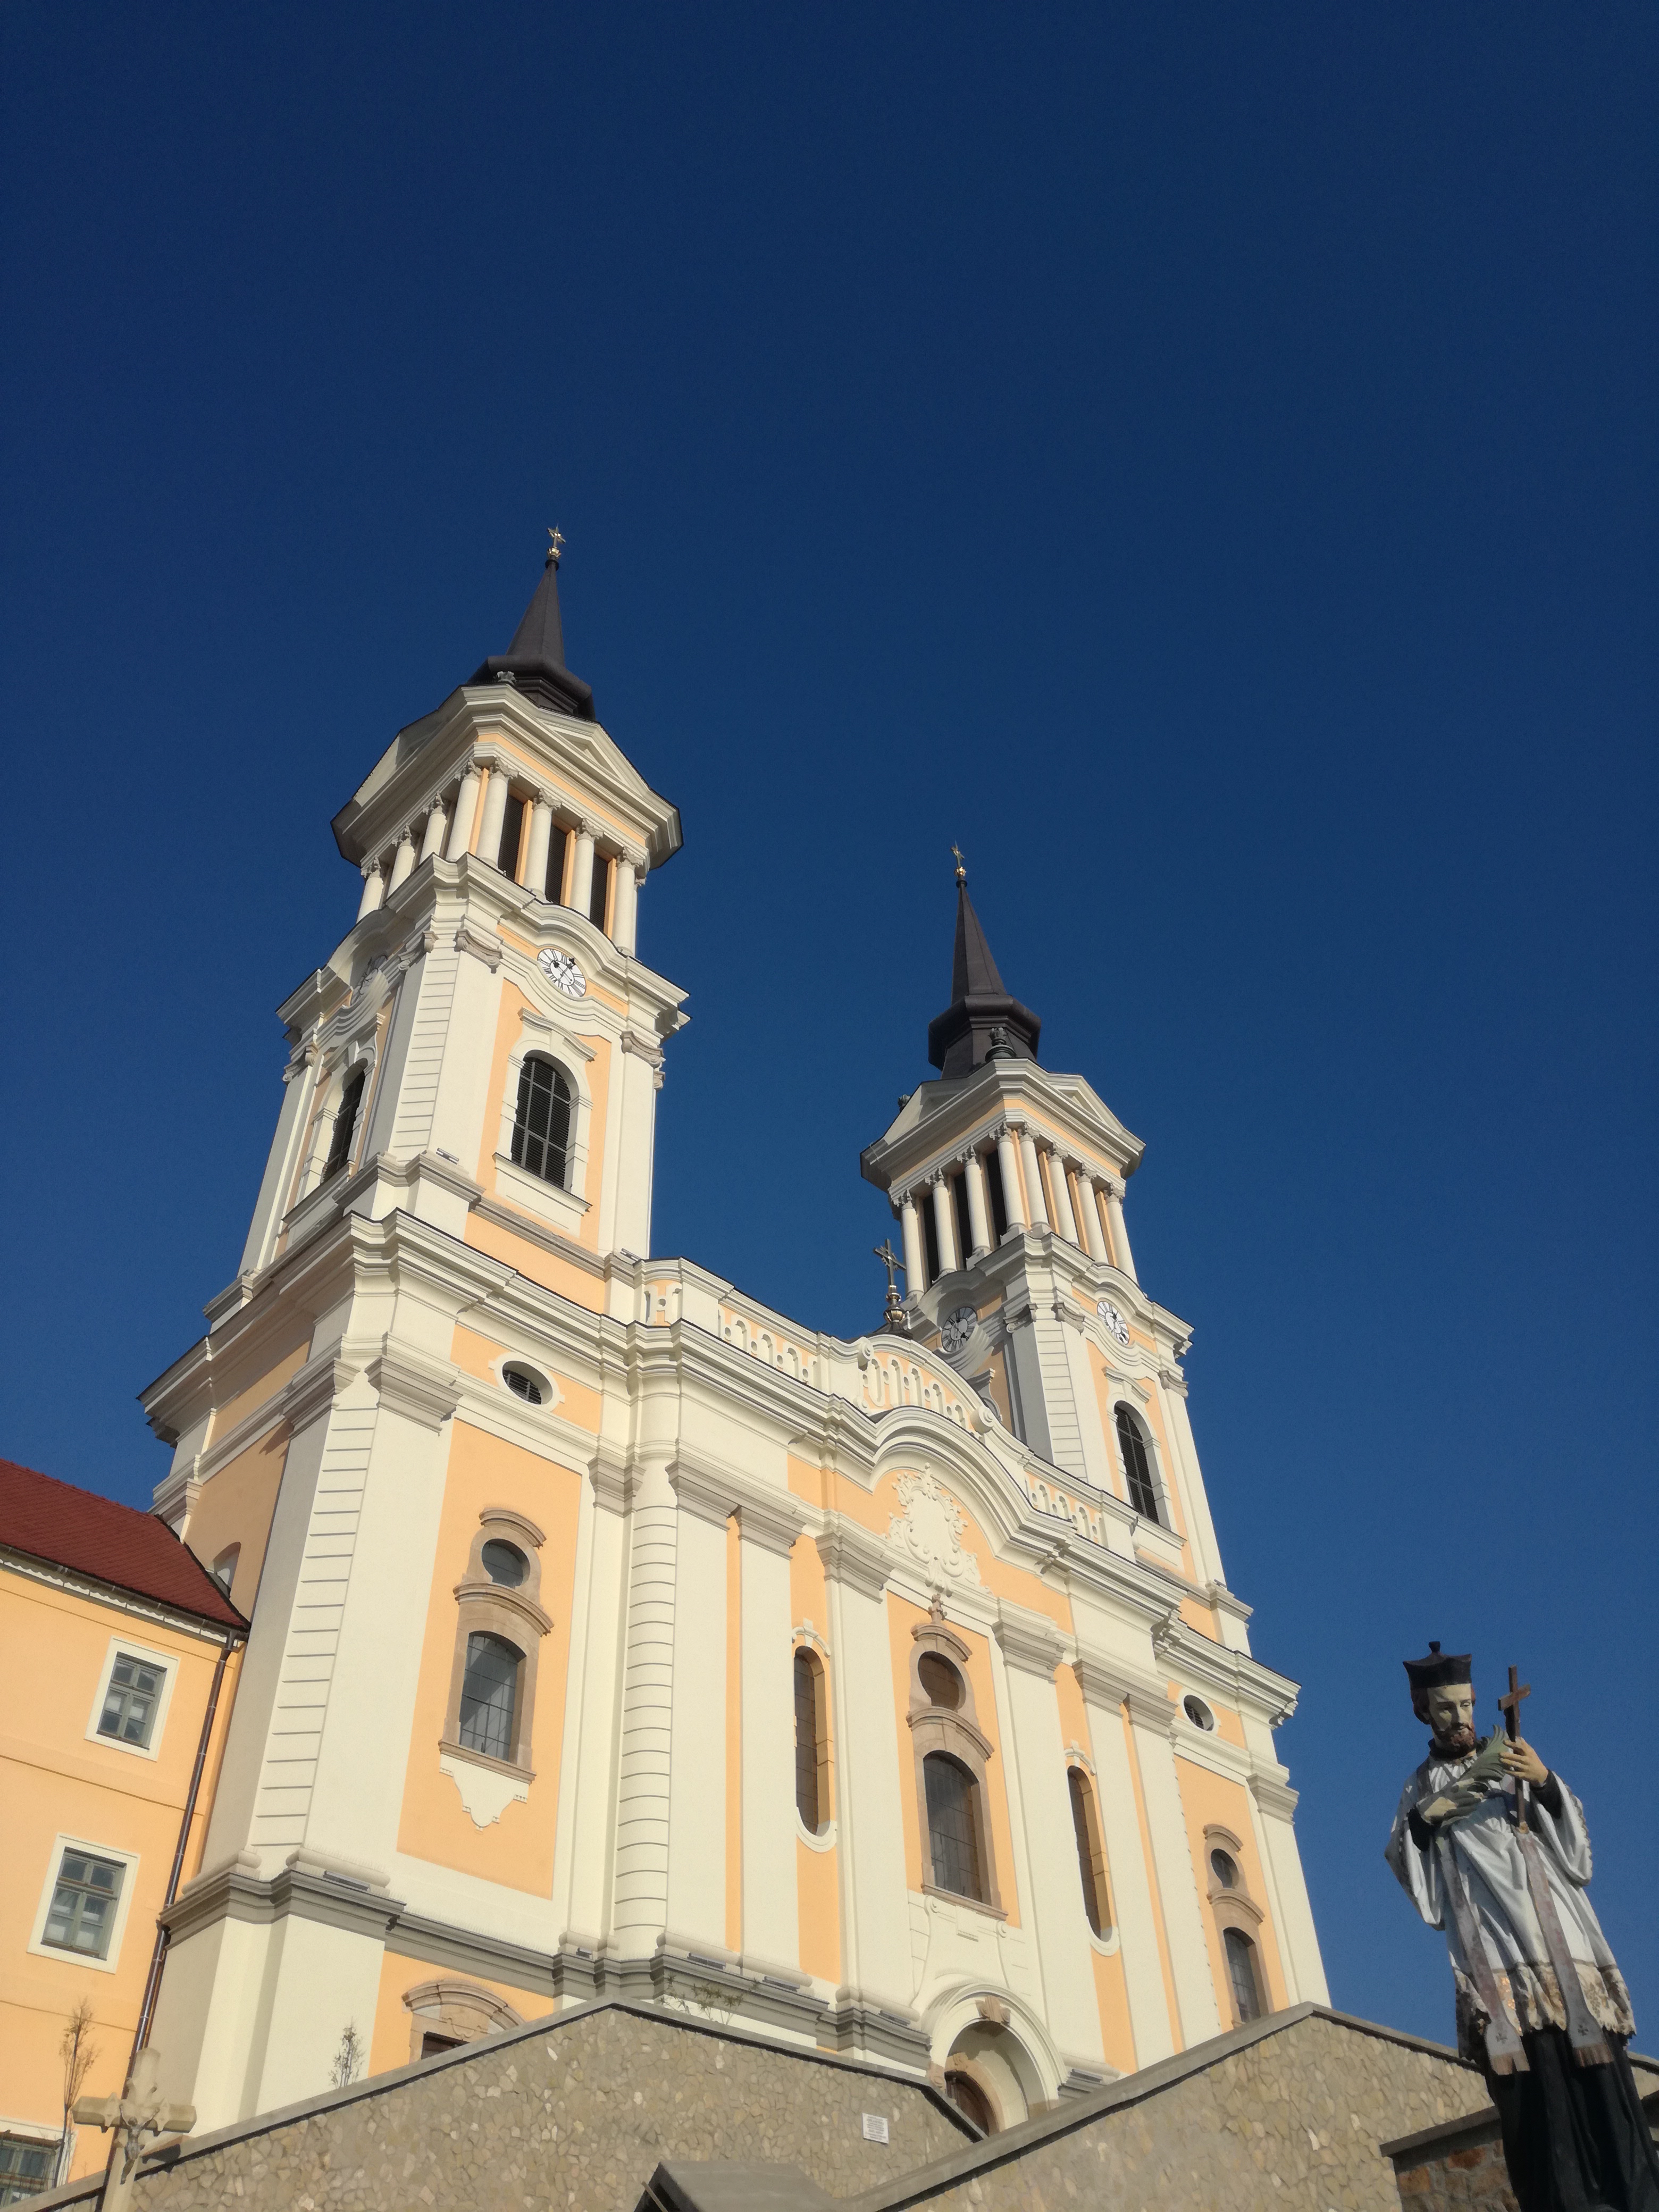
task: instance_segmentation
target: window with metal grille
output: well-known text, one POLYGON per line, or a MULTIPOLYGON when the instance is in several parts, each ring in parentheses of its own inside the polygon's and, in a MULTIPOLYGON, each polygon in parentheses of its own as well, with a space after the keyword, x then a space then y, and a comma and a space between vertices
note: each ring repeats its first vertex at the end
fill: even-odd
POLYGON ((510 878, 516 879, 526 811, 526 803, 522 798, 515 794, 508 797, 504 810, 501 833, 495 862, 501 872, 510 878))
POLYGON ((1075 1765, 1066 1771, 1075 1838, 1087 1918, 1094 1935, 1102 1936, 1109 1924, 1103 1857, 1100 1844, 1097 1823, 1088 1777, 1075 1765))
POLYGON ((459 1711, 459 1741, 463 1747, 504 1761, 514 1757, 519 1674, 524 1655, 505 1639, 488 1632, 475 1632, 468 1639, 459 1711))
POLYGON ((611 861, 596 850, 593 856, 588 917, 602 931, 605 926, 611 861))
POLYGON ((0 2208, 17 2203, 43 2192, 49 2185, 59 2149, 57 2144, 45 2144, 11 2136, 0 2135, 0 2208))
POLYGON ((554 1062, 538 1054, 527 1057, 521 1068, 511 1151, 512 1160, 538 1177, 562 1188, 566 1184, 573 1091, 568 1076, 554 1062))
POLYGON ((108 1955, 125 1869, 120 1863, 100 1859, 88 1853, 66 1850, 63 1856, 42 1940, 49 1945, 101 1960, 108 1955))
POLYGON ((1237 2014, 1240 2023, 1261 2018, 1262 2008, 1255 1963, 1255 1947, 1249 1937, 1237 1929, 1230 1928, 1222 1931, 1237 2014))
POLYGON ((925 1757, 923 1766, 933 1881, 936 1887, 976 1901, 985 1901, 975 1805, 976 1784, 965 1768, 946 1754, 936 1753, 925 1757))
POLYGON ((565 873, 568 832, 556 822, 550 828, 546 871, 544 889, 546 900, 556 904, 562 901, 565 873))
POLYGON ((164 1668, 145 1662, 129 1654, 119 1653, 114 1662, 98 1725, 98 1734, 140 1748, 149 1747, 157 1707, 165 1680, 164 1668))
POLYGON ((1120 1403, 1115 1411, 1115 1419, 1130 1503, 1137 1513, 1155 1522, 1160 1520, 1157 1494, 1146 1438, 1136 1419, 1126 1405, 1120 1403))
POLYGON ((347 1077, 337 1115, 324 1174, 325 1181, 346 1165, 350 1152, 368 1072, 360 1066, 347 1077))
POLYGON ((795 1717, 795 1786, 798 1816, 809 1833, 817 1834, 823 1824, 820 1784, 819 1667, 811 1652, 799 1649, 793 1656, 795 1717))

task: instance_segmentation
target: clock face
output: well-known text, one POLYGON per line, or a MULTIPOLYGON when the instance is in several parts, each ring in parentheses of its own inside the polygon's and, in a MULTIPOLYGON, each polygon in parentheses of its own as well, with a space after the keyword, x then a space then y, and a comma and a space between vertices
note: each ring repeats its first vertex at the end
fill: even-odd
POLYGON ((1130 1341, 1128 1328, 1122 1316, 1109 1300, 1103 1299, 1097 1303, 1097 1311, 1099 1318, 1116 1341, 1127 1347, 1130 1341))
POLYGON ((965 1346, 975 1332, 978 1317, 975 1310, 971 1305, 964 1304, 952 1310, 941 1324, 941 1347, 946 1357, 953 1357, 965 1346))
POLYGON ((537 965, 557 990, 572 998, 580 998, 585 995, 586 988, 586 977, 574 957, 568 952, 544 948, 537 957, 537 965))

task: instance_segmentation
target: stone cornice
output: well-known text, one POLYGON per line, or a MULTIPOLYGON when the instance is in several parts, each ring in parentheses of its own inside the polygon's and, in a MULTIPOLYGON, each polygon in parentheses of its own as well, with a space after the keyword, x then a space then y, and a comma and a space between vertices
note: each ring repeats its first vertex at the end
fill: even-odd
POLYGON ((1114 1653, 1079 1647, 1073 1666, 1086 1702, 1115 1710, 1133 1698, 1143 1702, 1152 1698, 1168 1704, 1162 1682, 1114 1653))
POLYGON ((885 1589, 890 1564, 887 1546, 855 1523, 839 1516, 831 1520, 816 1540, 827 1577, 868 1597, 879 1597, 885 1589))
POLYGON ((461 1395, 453 1370, 400 1351, 388 1351, 368 1363, 364 1373, 384 1407, 435 1432, 454 1412, 461 1395))
POLYGON ((1299 1793, 1284 1783, 1258 1771, 1249 1777, 1248 1785, 1264 1816, 1290 1821, 1299 1801, 1299 1793))
POLYGON ((1051 1681, 1064 1654, 1065 1639, 1047 1616, 1003 1600, 994 1632, 1006 1664, 1051 1681))
POLYGON ((1276 1727, 1295 1712, 1299 1686, 1243 1653, 1216 1643, 1191 1628, 1173 1613, 1154 1631, 1154 1649, 1172 1674, 1213 1692, 1235 1707, 1249 1710, 1276 1727))

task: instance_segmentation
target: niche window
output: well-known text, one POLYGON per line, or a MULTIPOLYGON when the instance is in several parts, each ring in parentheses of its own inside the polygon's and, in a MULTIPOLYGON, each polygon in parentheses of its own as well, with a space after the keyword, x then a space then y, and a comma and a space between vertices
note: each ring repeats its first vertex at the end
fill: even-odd
POLYGON ((456 1644, 441 1749, 501 1763, 532 1779, 531 1758, 539 1649, 552 1624, 539 1600, 541 1528, 514 1508, 486 1508, 469 1547, 466 1566, 454 1590, 457 1609, 456 1644))
POLYGON ((1126 1404, 1120 1401, 1114 1415, 1129 1503, 1140 1516, 1154 1522, 1161 1522, 1148 1440, 1139 1419, 1126 1404))
POLYGON ((336 1115, 323 1179, 326 1181, 346 1166, 349 1157, 367 1077, 367 1068, 360 1065, 347 1075, 336 1115))
POLYGON ((542 1180, 562 1188, 567 1186, 573 1092, 568 1076, 554 1061, 541 1054, 527 1055, 521 1067, 510 1156, 513 1162, 542 1180))
POLYGON ((1097 1937, 1104 1936, 1110 1926, 1104 1863, 1097 1809, 1088 1775, 1074 1764, 1067 1768, 1067 1784, 1086 1916, 1092 1933, 1097 1937))
POLYGON ((825 1673, 815 1652, 799 1646, 793 1654, 793 1668, 795 1723, 795 1800, 799 1820, 809 1835, 823 1835, 830 1824, 825 1673))
POLYGON ((978 1725, 969 1665, 972 1648, 944 1619, 939 1607, 914 1629, 908 1721, 912 1736, 920 1824, 926 1844, 924 1878, 927 1887, 1001 1913, 988 1812, 988 1769, 994 1749, 978 1725))

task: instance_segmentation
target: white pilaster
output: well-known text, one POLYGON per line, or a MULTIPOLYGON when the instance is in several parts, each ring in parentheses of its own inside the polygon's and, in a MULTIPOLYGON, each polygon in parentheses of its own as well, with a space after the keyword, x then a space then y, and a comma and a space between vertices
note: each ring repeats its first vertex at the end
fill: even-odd
POLYGON ((1106 1183, 1107 1209, 1111 1233, 1113 1261, 1121 1272, 1138 1283, 1138 1277, 1127 1232, 1121 1203, 1125 1190, 1124 1180, 1115 1176, 1106 1183))
POLYGON ((538 901, 543 898, 552 823, 552 808, 547 798, 538 793, 532 807, 525 883, 538 901))
POLYGON ((1175 1708, 1158 1688, 1132 1688, 1128 1699, 1133 1738, 1156 1866, 1165 1936, 1181 2021, 1182 2045, 1187 2048, 1221 2032, 1223 2025, 1212 1978, 1200 1902, 1201 1886, 1192 1856, 1176 1776, 1174 1749, 1175 1708))
POLYGON ((1156 1901, 1136 1810, 1135 1787, 1121 1711, 1122 1683, 1117 1670, 1080 1656, 1076 1668, 1089 1717, 1091 1747, 1096 1767, 1097 1808, 1101 1822, 1111 1910, 1117 1931, 1137 2069, 1173 2054, 1176 2046, 1160 1962, 1156 1901))
POLYGON ((651 1465, 639 1471, 630 1514, 628 1607, 623 1674, 623 1709, 616 1833, 614 1901, 611 1931, 617 1948, 623 1956, 650 1956, 667 1923, 677 1526, 680 1516, 672 1488, 662 1468, 651 1465))
POLYGON ((1018 1149, 1018 1141, 1013 1131, 1006 1125, 997 1132, 996 1144, 1006 1204, 1011 1225, 1024 1229, 1029 1222, 1018 1149))
POLYGON ((1292 1821, 1297 1793, 1263 1775, 1252 1775, 1249 1784, 1256 1835, 1271 1891, 1270 1902, 1290 2002, 1310 2002, 1328 2006, 1329 1995, 1292 1821))
POLYGON ((489 771, 484 790, 482 818, 477 849, 479 857, 492 867, 497 866, 507 803, 510 795, 509 777, 501 766, 493 766, 489 771))
POLYGON ((1049 1149, 1050 1188, 1054 1224, 1056 1233, 1067 1242, 1076 1245, 1080 1242, 1078 1229, 1072 1210, 1065 1159, 1057 1150, 1049 1149))
POLYGON ((962 1265, 962 1259, 957 1249, 956 1226, 948 1179, 941 1171, 931 1178, 931 1193, 934 1212, 935 1231, 940 1260, 940 1274, 944 1275, 957 1270, 962 1265))
POLYGON ((1091 1258, 1100 1262, 1107 1262, 1109 1257, 1103 1227, 1095 1183, 1086 1172, 1079 1170, 1077 1182, 1077 1202, 1081 1210, 1084 1234, 1087 1249, 1091 1258))
POLYGON ((726 1693, 726 1510, 721 1498, 678 1468, 672 1478, 679 1508, 674 1570, 673 1662, 678 1693, 672 1698, 666 1925, 674 1941, 719 1951, 726 1942, 727 1703, 726 1693))
POLYGON ((363 889, 357 914, 360 921, 380 907, 383 899, 385 886, 378 858, 363 867, 363 889))
POLYGON ((481 771, 477 762, 469 762, 461 779, 449 831, 446 856, 452 861, 458 860, 466 854, 469 848, 479 791, 481 771))
POLYGON ((901 1204, 901 1218, 908 1291, 914 1296, 927 1288, 924 1240, 915 1198, 907 1193, 901 1204))
POLYGON ((623 1647, 627 1573, 626 1479, 602 1447, 594 1460, 583 1499, 579 1528, 570 1644, 571 1654, 552 1893, 563 1942, 568 1937, 589 1948, 609 1930, 607 1873, 612 1808, 617 1801, 617 1722, 616 1689, 619 1654, 623 1647))
POLYGON ((612 939, 620 951, 631 955, 635 951, 639 876, 635 863, 624 854, 617 859, 613 894, 612 939))
POLYGON ((594 842, 591 829, 584 823, 574 834, 574 852, 568 904, 575 911, 586 915, 591 899, 594 860, 594 842))
POLYGON ((744 1504, 738 1515, 741 1545, 741 1686, 742 1951, 747 1967, 797 1969, 799 1943, 794 1785, 794 1731, 789 1555, 802 1517, 784 1493, 776 1504, 744 1504))
POLYGON ((990 1226, 983 1166, 978 1153, 970 1150, 966 1156, 964 1172, 966 1176, 970 1231, 975 1255, 989 1251, 993 1241, 990 1226))
POLYGON ((432 807, 428 816, 419 854, 420 863, 424 863, 442 851, 447 824, 447 814, 444 802, 441 799, 432 807))
POLYGON ((411 831, 406 828, 399 841, 394 855, 389 885, 390 891, 396 891, 412 872, 416 865, 416 852, 411 831))

